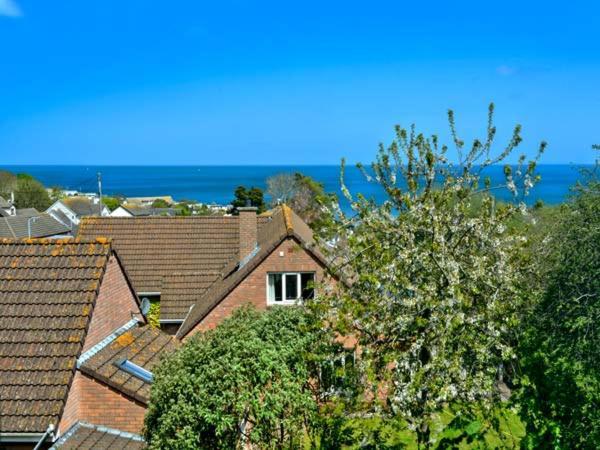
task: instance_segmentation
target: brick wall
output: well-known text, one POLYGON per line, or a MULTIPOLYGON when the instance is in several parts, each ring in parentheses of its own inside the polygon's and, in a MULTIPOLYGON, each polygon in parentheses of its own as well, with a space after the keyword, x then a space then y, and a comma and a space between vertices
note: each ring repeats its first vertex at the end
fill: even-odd
POLYGON ((239 258, 240 260, 246 257, 255 249, 257 241, 257 207, 238 207, 239 217, 239 258))
POLYGON ((123 272, 117 259, 113 256, 111 256, 101 284, 99 293, 92 316, 92 320, 87 334, 83 349, 84 352, 99 342, 133 318, 132 313, 137 314, 137 317, 141 317, 137 303, 128 285, 123 272))
POLYGON ((61 435, 77 421, 85 421, 97 425, 101 425, 116 428, 120 430, 141 434, 146 407, 141 404, 78 371, 77 371, 70 389, 68 399, 58 429, 61 435))
MULTIPOLYGON (((81 373, 77 371, 70 389, 64 411, 60 421, 59 430, 61 434, 77 421, 87 421, 97 425, 104 425, 128 431, 139 433, 142 425, 145 408, 134 401, 81 373)), ((141 318, 135 296, 131 291, 118 261, 115 257, 111 255, 106 269, 92 315, 91 323, 83 347, 83 352, 87 350, 102 340, 132 319, 132 312, 141 318)))
POLYGON ((316 272, 316 284, 323 282, 324 269, 320 262, 304 249, 299 244, 295 239, 289 238, 283 242, 218 305, 186 336, 184 340, 188 338, 197 332, 212 328, 219 324, 223 319, 231 315, 234 309, 242 305, 252 303, 258 309, 267 309, 267 273, 272 272, 316 272))

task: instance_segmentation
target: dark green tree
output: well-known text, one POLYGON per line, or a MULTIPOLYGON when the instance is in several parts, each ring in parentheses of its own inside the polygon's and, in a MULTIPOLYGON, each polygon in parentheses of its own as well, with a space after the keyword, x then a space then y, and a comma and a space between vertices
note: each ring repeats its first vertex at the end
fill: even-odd
POLYGON ((529 426, 528 439, 531 446, 538 448, 584 448, 595 449, 600 447, 600 183, 596 172, 586 174, 587 180, 574 188, 572 201, 560 207, 559 216, 538 250, 543 292, 540 302, 532 312, 520 351, 523 374, 521 396, 524 417, 529 426))
POLYGON ((246 188, 245 186, 238 186, 235 190, 234 194, 234 198, 231 203, 234 208, 234 210, 240 207, 251 206, 257 207, 259 214, 266 210, 266 204, 265 204, 263 191, 257 187, 246 188))
POLYGON ((247 445, 257 448, 299 448, 316 419, 319 398, 317 384, 321 349, 325 350, 330 340, 323 330, 315 325, 306 311, 297 307, 275 307, 263 313, 247 307, 238 310, 213 330, 196 334, 182 348, 162 362, 155 371, 150 404, 145 421, 145 437, 151 449, 188 449, 241 448, 247 445))
POLYGON ((41 183, 31 176, 26 174, 19 174, 17 177, 17 181, 16 188, 14 193, 15 197, 15 206, 18 208, 35 208, 40 211, 43 211, 49 207, 52 202, 48 193, 45 188, 41 183))

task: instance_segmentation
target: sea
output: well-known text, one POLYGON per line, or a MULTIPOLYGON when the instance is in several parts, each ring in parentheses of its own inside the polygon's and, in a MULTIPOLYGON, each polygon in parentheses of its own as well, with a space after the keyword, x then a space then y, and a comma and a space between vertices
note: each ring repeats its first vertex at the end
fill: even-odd
MULTIPOLYGON (((235 188, 241 185, 248 187, 255 186, 266 190, 266 179, 276 174, 301 172, 324 184, 326 192, 340 193, 340 167, 335 165, 306 166, 302 165, 270 166, 109 166, 48 165, 7 165, 0 168, 15 173, 29 173, 48 187, 59 186, 64 189, 77 190, 81 192, 96 192, 98 188, 97 177, 101 175, 103 195, 141 196, 157 196, 170 195, 177 200, 193 200, 209 204, 228 204, 232 199, 235 188)), ((574 184, 582 178, 581 169, 591 169, 591 165, 564 164, 566 165, 540 165, 536 171, 542 178, 525 200, 528 205, 540 200, 547 204, 559 204, 567 199, 574 184)), ((353 195, 360 193, 381 202, 385 197, 383 190, 376 183, 368 182, 360 171, 353 166, 347 166, 345 176, 345 184, 353 195)), ((490 177, 493 185, 503 182, 503 167, 494 166, 487 169, 486 175, 490 177)), ((505 190, 499 190, 494 193, 503 200, 510 200, 510 193, 505 190)))

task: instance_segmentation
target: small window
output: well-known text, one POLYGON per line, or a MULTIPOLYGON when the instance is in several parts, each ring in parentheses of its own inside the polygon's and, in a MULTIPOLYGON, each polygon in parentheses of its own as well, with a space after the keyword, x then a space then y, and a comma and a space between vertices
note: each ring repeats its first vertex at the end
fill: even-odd
POLYGON ((152 383, 153 379, 153 374, 149 371, 138 365, 126 359, 123 359, 116 362, 115 365, 126 372, 147 383, 152 383))
POLYGON ((267 304, 294 304, 301 300, 314 298, 314 288, 315 274, 310 272, 304 272, 300 273, 274 273, 268 274, 267 285, 268 283, 267 296, 267 304))

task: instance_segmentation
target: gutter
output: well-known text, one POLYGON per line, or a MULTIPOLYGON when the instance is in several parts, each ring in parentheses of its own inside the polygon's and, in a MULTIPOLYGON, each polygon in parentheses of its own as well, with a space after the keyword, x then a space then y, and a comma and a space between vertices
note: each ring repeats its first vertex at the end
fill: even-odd
POLYGON ((137 292, 138 297, 149 296, 160 296, 161 294, 161 292, 137 292))
POLYGON ((183 323, 185 319, 159 319, 159 323, 164 324, 179 324, 183 323))
POLYGON ((34 448, 34 450, 39 450, 45 441, 49 436, 53 436, 54 426, 53 424, 50 424, 40 440, 39 440, 37 444, 34 448))
POLYGON ((47 435, 44 433, 0 433, 0 443, 38 443, 42 437, 47 435))

